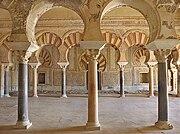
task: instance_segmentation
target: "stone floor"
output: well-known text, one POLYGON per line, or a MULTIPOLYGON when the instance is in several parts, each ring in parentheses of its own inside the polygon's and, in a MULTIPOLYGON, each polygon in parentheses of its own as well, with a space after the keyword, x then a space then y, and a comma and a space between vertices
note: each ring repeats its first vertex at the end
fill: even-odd
POLYGON ((132 94, 125 97, 127 98, 120 98, 116 95, 108 96, 103 96, 103 95, 99 97, 99 120, 101 124, 101 131, 85 131, 85 126, 87 119, 87 96, 72 96, 72 95, 67 98, 51 97, 40 96, 39 98, 35 98, 29 97, 29 118, 33 125, 32 127, 27 130, 14 129, 14 125, 16 124, 17 116, 17 107, 18 109, 17 101, 17 97, 3 98, 0 99, 0 134, 64 134, 138 134, 142 133, 153 134, 180 134, 180 98, 174 97, 170 97, 170 104, 169 102, 170 110, 169 109, 170 116, 169 118, 175 129, 171 130, 159 130, 153 126, 157 118, 157 97, 149 98, 145 96, 141 95, 132 94))

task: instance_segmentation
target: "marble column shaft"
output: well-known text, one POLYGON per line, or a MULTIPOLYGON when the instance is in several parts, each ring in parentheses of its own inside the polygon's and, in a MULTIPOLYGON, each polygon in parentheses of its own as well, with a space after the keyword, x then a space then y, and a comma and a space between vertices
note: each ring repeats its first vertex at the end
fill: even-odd
POLYGON ((158 120, 163 121, 168 121, 168 108, 169 110, 168 103, 168 81, 167 77, 168 79, 167 74, 167 63, 158 63, 158 106, 159 104, 158 111, 158 120))
POLYGON ((10 97, 9 94, 9 67, 6 67, 4 75, 4 94, 6 97, 10 97))
POLYGON ((27 95, 28 91, 28 65, 26 64, 19 64, 19 76, 18 74, 19 79, 18 83, 19 87, 18 92, 18 121, 24 121, 22 122, 28 121, 28 93, 27 95))
POLYGON ((5 66, 3 65, 1 65, 1 90, 0 94, 1 92, 1 97, 4 97, 4 78, 5 70, 5 66))
POLYGON ((124 66, 121 66, 120 69, 120 95, 121 97, 125 97, 124 86, 124 66))
POLYGON ((23 129, 27 129, 33 124, 29 121, 28 112, 28 59, 30 55, 30 53, 28 53, 24 50, 22 51, 14 51, 14 52, 18 59, 19 64, 18 73, 18 119, 16 124, 16 128, 23 129))
POLYGON ((154 84, 153 73, 154 66, 153 65, 149 65, 149 97, 153 97, 154 95, 154 86, 153 88, 154 84))
POLYGON ((177 80, 178 78, 177 87, 177 97, 180 97, 180 65, 178 65, 177 68, 178 69, 177 72, 177 80))
POLYGON ((33 70, 33 97, 38 97, 37 92, 37 67, 34 67, 33 70))
POLYGON ((61 74, 62 78, 62 90, 61 88, 62 96, 60 97, 67 98, 66 91, 66 67, 70 64, 67 62, 58 62, 57 64, 59 65, 62 70, 62 76, 61 74))
POLYGON ((168 121, 169 112, 169 108, 168 91, 168 82, 167 61, 167 57, 170 53, 170 50, 166 50, 162 49, 164 50, 156 50, 154 53, 158 62, 158 121, 155 123, 156 127, 157 127, 161 129, 172 129, 173 127, 168 121))
POLYGON ((66 92, 66 67, 63 67, 62 70, 62 97, 67 97, 66 92))

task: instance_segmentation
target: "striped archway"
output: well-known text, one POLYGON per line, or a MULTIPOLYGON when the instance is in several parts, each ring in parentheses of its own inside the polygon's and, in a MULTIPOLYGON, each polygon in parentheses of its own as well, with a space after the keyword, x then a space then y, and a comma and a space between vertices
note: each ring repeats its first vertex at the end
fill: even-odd
POLYGON ((52 60, 51 56, 48 50, 46 49, 42 49, 42 50, 39 55, 39 59, 42 66, 49 67, 51 66, 52 60))
POLYGON ((107 44, 108 45, 112 46, 114 49, 118 51, 118 57, 117 61, 119 61, 121 57, 120 58, 121 54, 120 56, 120 51, 122 43, 122 41, 121 37, 114 33, 110 32, 105 32, 104 34, 103 32, 103 37, 107 44))
POLYGON ((57 48, 59 48, 62 43, 62 40, 61 39, 57 34, 49 32, 44 32, 46 33, 43 33, 38 37, 36 39, 38 45, 40 46, 49 45, 53 45, 57 48))
MULTIPOLYGON (((106 67, 106 60, 103 54, 101 52, 97 60, 98 62, 98 70, 102 72, 105 71, 106 67)), ((83 53, 80 57, 79 62, 79 66, 81 70, 87 70, 87 66, 88 62, 87 57, 86 58, 85 53, 83 53)))
POLYGON ((83 34, 79 32, 74 32, 69 34, 63 38, 63 42, 59 49, 60 53, 60 61, 63 62, 68 62, 68 55, 70 48, 74 46, 79 44, 79 43, 82 39, 83 38, 83 34))
POLYGON ((129 31, 123 35, 124 39, 124 43, 126 46, 128 48, 134 45, 141 46, 142 45, 146 45, 149 39, 149 38, 145 33, 141 31, 135 31, 137 30, 133 31, 130 31, 129 33, 129 31))
POLYGON ((39 57, 40 59, 40 54, 42 50, 43 52, 43 48, 47 45, 51 45, 57 48, 58 50, 62 44, 62 40, 61 39, 57 34, 50 32, 45 32, 41 34, 36 38, 36 40, 39 47, 40 45, 40 47, 36 53, 35 55, 37 59, 37 61, 41 63, 39 57))
POLYGON ((133 58, 132 56, 133 60, 133 63, 134 65, 139 66, 143 64, 143 63, 148 61, 150 56, 150 53, 149 52, 146 48, 140 47, 137 49, 136 50, 133 54, 133 58))

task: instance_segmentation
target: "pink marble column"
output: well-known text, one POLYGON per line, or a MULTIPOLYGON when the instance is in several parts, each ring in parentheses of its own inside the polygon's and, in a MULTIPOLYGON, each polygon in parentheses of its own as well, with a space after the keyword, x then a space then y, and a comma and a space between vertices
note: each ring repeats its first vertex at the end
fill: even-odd
POLYGON ((98 84, 97 67, 97 63, 98 65, 97 59, 100 53, 100 50, 104 48, 105 44, 105 42, 103 41, 82 41, 80 44, 80 46, 86 50, 86 55, 88 62, 88 120, 86 124, 86 130, 100 130, 100 125, 98 115, 98 84))

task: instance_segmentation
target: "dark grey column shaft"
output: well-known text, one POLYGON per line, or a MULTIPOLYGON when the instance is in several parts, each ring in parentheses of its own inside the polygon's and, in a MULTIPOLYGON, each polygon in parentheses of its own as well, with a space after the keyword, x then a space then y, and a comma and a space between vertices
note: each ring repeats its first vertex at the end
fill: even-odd
POLYGON ((124 68, 122 66, 120 69, 120 95, 121 97, 125 97, 124 88, 124 68))
POLYGON ((66 68, 62 68, 62 97, 67 97, 66 94, 66 68))
POLYGON ((19 66, 18 79, 19 77, 18 84, 19 87, 18 88, 18 121, 22 122, 29 121, 28 116, 28 65, 26 64, 21 64, 20 62, 19 66))
POLYGON ((4 74, 4 92, 5 96, 9 96, 9 71, 6 70, 4 74))
POLYGON ((158 63, 158 120, 161 121, 168 121, 168 108, 169 110, 168 105, 168 84, 167 69, 167 63, 165 62, 163 63, 158 63))

